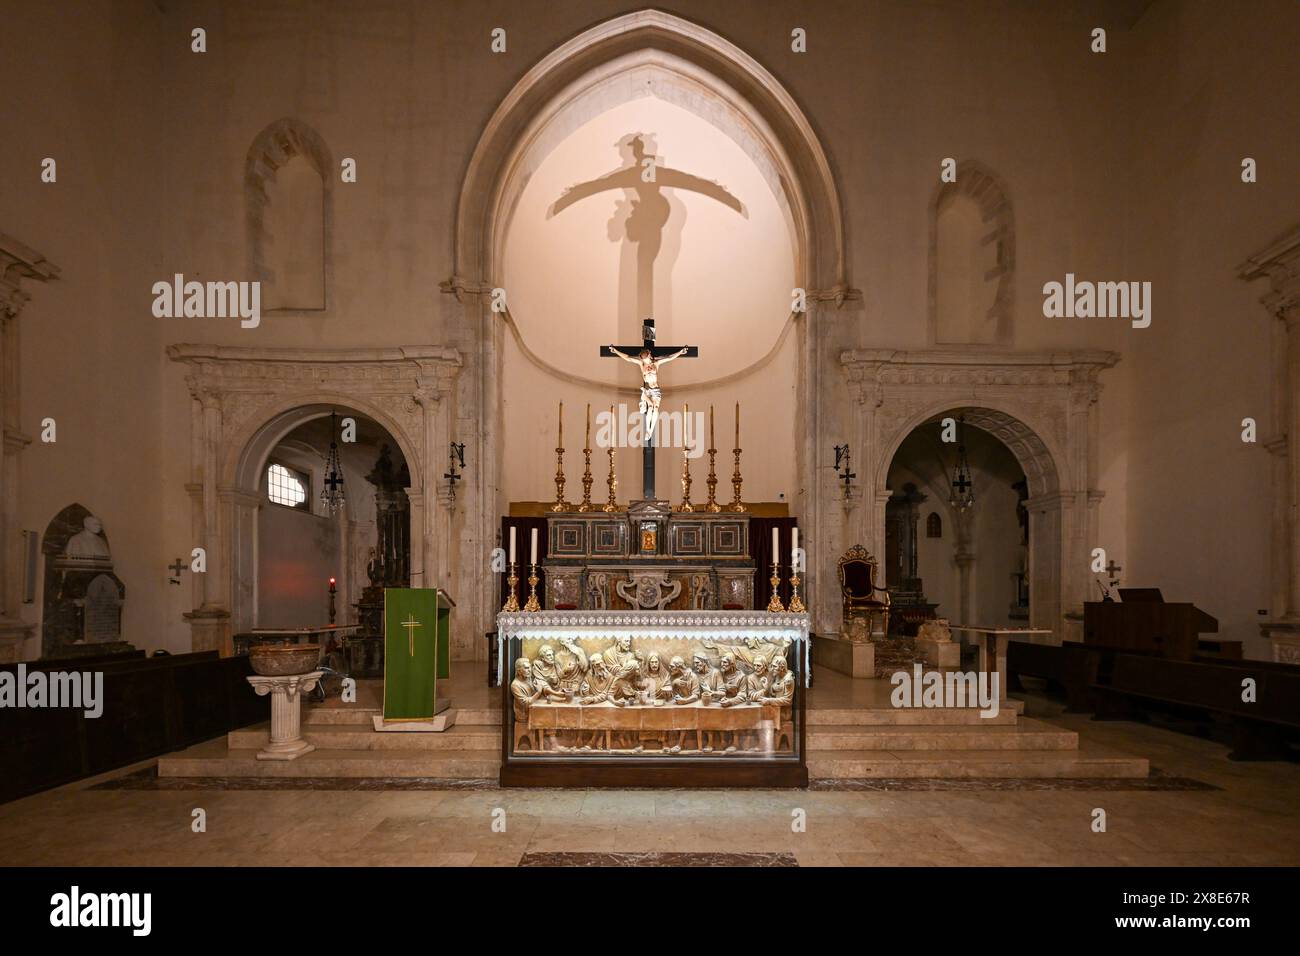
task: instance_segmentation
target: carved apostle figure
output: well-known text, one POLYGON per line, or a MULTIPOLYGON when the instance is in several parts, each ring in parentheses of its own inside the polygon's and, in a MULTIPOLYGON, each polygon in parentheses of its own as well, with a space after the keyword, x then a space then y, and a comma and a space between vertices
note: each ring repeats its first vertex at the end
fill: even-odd
POLYGON ((741 643, 723 644, 705 643, 705 647, 717 651, 721 654, 729 654, 735 660, 752 669, 758 657, 762 657, 769 661, 778 656, 784 657, 792 641, 787 637, 775 642, 756 637, 747 637, 741 643))
POLYGON ((599 653, 592 655, 589 661, 589 668, 579 687, 580 703, 586 705, 590 705, 602 702, 608 699, 610 688, 614 679, 615 675, 606 665, 603 655, 599 653))
POLYGON ((561 673, 556 661, 554 652, 550 645, 542 645, 538 652, 537 658, 533 661, 531 670, 534 687, 541 692, 545 700, 565 700, 569 697, 561 685, 561 673))
POLYGON ((632 636, 624 635, 617 638, 614 644, 604 650, 603 654, 606 665, 616 676, 626 669, 636 656, 632 649, 632 636))
POLYGON ((647 683, 643 675, 643 666, 639 658, 633 657, 630 663, 626 665, 618 672, 613 681, 610 690, 610 698, 613 703, 620 706, 639 703, 647 683))
POLYGON ((559 677, 560 687, 571 697, 576 695, 589 667, 589 661, 583 649, 571 638, 561 638, 562 649, 555 656, 559 677))
POLYGON ((699 700, 700 694, 700 681, 696 673, 686 667, 684 660, 678 656, 674 656, 669 662, 669 672, 671 679, 671 688, 673 701, 678 704, 687 704, 699 700))
POLYGON ((513 703, 514 729, 514 748, 517 753, 521 748, 521 744, 527 744, 528 749, 536 749, 534 740, 529 729, 529 711, 532 705, 544 691, 535 687, 531 678, 531 665, 526 657, 521 656, 515 662, 515 677, 510 686, 513 703))
POLYGON ((696 652, 692 659, 692 666, 699 680, 701 700, 706 705, 715 699, 719 699, 725 695, 725 685, 722 677, 718 670, 712 667, 708 657, 701 652, 696 652))
POLYGON ((787 706, 792 704, 794 694, 795 680, 793 673, 791 673, 784 657, 778 657, 771 662, 770 669, 771 673, 768 679, 764 699, 775 701, 787 706))

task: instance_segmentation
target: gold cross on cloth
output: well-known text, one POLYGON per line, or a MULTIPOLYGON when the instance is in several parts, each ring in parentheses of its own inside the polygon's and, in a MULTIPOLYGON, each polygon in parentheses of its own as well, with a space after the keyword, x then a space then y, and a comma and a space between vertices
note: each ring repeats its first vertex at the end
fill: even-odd
POLYGON ((422 627, 421 623, 417 621, 411 613, 408 613, 408 619, 400 624, 408 630, 409 656, 413 657, 414 653, 414 628, 422 627))

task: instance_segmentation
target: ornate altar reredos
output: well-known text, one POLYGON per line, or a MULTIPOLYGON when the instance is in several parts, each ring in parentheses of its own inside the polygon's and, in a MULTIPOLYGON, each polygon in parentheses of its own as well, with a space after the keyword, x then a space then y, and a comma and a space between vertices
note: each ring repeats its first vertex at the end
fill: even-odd
POLYGON ((749 515, 744 513, 676 512, 663 501, 635 501, 626 512, 566 512, 547 515, 546 602, 547 609, 741 610, 753 608, 754 563, 749 556, 749 515))
MULTIPOLYGON (((802 742, 803 689, 808 671, 808 616, 757 611, 542 611, 499 614, 498 621, 499 657, 504 695, 504 745, 503 784, 554 783, 556 779, 521 776, 512 772, 537 766, 666 768, 708 764, 716 771, 708 785, 727 785, 726 766, 785 770, 774 777, 751 773, 737 777, 748 783, 768 782, 801 785, 806 779, 802 742)), ((621 776, 609 782, 626 782, 633 778, 621 776)))

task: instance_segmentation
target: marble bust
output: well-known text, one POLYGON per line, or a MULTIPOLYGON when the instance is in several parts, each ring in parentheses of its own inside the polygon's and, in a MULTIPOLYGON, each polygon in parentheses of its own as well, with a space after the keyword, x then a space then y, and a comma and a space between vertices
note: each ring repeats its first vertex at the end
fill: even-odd
POLYGON ((102 523, 92 515, 87 515, 83 521, 83 529, 69 539, 65 549, 65 557, 82 561, 91 560, 105 562, 111 561, 109 547, 102 536, 102 523))

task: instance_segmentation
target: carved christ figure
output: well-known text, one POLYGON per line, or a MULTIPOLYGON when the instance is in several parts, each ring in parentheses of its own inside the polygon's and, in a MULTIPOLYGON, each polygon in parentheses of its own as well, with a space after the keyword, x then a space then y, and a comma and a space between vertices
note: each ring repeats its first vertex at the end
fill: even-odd
POLYGON ((609 350, 615 355, 630 363, 638 366, 641 370, 642 382, 639 410, 646 423, 646 444, 650 443, 658 419, 662 393, 658 380, 658 371, 662 365, 675 360, 688 352, 690 347, 684 347, 675 353, 655 358, 649 349, 642 349, 637 356, 631 356, 610 345, 609 350))

